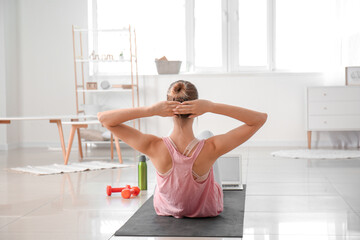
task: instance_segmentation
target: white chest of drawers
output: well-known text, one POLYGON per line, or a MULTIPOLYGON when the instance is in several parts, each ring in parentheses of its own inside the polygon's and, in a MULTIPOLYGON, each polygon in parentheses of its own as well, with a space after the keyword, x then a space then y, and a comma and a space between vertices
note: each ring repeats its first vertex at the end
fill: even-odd
POLYGON ((311 135, 312 131, 360 131, 360 86, 331 86, 327 87, 308 87, 306 96, 307 106, 307 121, 308 143, 308 148, 311 149, 311 135))

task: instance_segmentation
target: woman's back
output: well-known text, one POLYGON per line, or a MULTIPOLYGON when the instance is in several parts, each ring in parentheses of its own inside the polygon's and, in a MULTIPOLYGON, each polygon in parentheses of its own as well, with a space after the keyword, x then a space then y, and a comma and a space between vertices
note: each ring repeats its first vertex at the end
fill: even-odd
POLYGON ((223 197, 221 187, 214 180, 213 172, 211 167, 208 175, 204 181, 199 182, 194 179, 193 170, 193 166, 204 146, 205 140, 200 140, 190 156, 186 156, 177 150, 177 149, 170 137, 165 137, 163 141, 171 158, 172 166, 168 173, 166 174, 157 173, 157 185, 154 196, 154 207, 158 215, 181 217, 202 217, 217 216, 223 209, 223 197))
MULTIPOLYGON (((206 137, 199 135, 200 139, 205 139, 204 144, 200 152, 194 161, 193 166, 193 170, 195 175, 202 176, 208 173, 214 162, 216 161, 217 157, 214 156, 213 151, 213 146, 210 138, 211 136, 207 133, 210 131, 204 131, 206 137)), ((157 149, 156 153, 151 159, 154 165, 158 172, 163 173, 167 173, 172 167, 172 157, 165 142, 162 137, 157 139, 157 144, 155 144, 157 149)), ((168 139, 170 143, 175 149, 178 152, 184 154, 186 149, 190 144, 192 140, 181 141, 184 136, 180 135, 182 137, 171 135, 168 139)), ((196 150, 196 144, 186 155, 192 156, 196 150)), ((192 137, 193 139, 197 139, 193 136, 192 137)), ((186 139, 191 139, 189 137, 186 139)))

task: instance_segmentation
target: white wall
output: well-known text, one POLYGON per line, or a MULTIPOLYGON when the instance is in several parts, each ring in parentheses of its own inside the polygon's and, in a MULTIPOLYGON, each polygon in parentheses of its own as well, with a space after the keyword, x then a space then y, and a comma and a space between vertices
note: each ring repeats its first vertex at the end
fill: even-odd
MULTIPOLYGON (((4 15, 5 9, 5 2, 4 0, 0 0, 0 116, 6 116, 6 79, 5 60, 5 33, 4 35, 5 29, 5 19, 4 15)), ((7 149, 7 130, 6 126, 2 125, 0 125, 0 150, 7 149)))
MULTIPOLYGON (((18 47, 17 24, 17 8, 18 4, 17 0, 1 0, 0 12, 0 88, 0 98, 1 102, 0 111, 0 116, 17 116, 19 111, 18 98, 18 75, 19 71, 18 60, 18 47)), ((3 125, 0 128, 0 149, 6 149, 12 146, 17 146, 19 140, 20 126, 17 122, 13 123, 11 129, 3 125)))
MULTIPOLYGON (((268 113, 268 120, 266 124, 246 145, 284 146, 297 146, 306 144, 305 111, 305 90, 306 86, 314 86, 323 85, 323 80, 322 75, 318 74, 247 74, 243 74, 213 75, 206 76, 188 75, 176 76, 178 75, 167 75, 146 79, 146 97, 149 104, 158 101, 165 99, 167 89, 171 82, 181 79, 185 79, 192 82, 197 86, 200 98, 209 99, 216 102, 220 102, 235 105, 268 113)), ((229 118, 212 114, 206 114, 199 117, 197 122, 195 121, 196 130, 200 131, 208 129, 217 134, 223 133, 239 126, 239 122, 229 118)), ((148 120, 148 124, 157 128, 152 130, 156 133, 163 135, 167 134, 171 126, 171 120, 167 119, 157 118, 158 119, 148 120)))
MULTIPOLYGON (((18 25, 18 17, 17 13, 18 5, 18 1, 10 0, 6 0, 7 9, 4 13, 5 21, 5 39, 6 71, 6 116, 19 116, 19 97, 18 93, 19 83, 19 73, 20 71, 18 58, 19 56, 19 40, 17 27, 18 25)), ((20 138, 21 126, 18 122, 12 123, 12 127, 7 129, 7 140, 8 146, 13 147, 17 146, 20 138)))
MULTIPOLYGON (((18 91, 19 95, 20 115, 26 116, 75 114, 75 103, 73 54, 72 41, 72 24, 76 24, 82 26, 87 26, 87 0, 54 0, 50 1, 46 0, 19 0, 18 16, 19 46, 19 57, 20 75, 18 91)), ((36 121, 31 122, 21 122, 22 130, 20 136, 22 145, 31 146, 42 145, 49 142, 58 142, 58 136, 56 126, 46 122, 36 121)))
MULTIPOLYGON (((7 51, 8 57, 5 78, 3 71, 3 55, 1 49, 4 44, 4 39, 0 38, 0 114, 4 113, 25 116, 71 114, 75 113, 74 71, 73 60, 71 25, 75 24, 83 27, 87 27, 87 0, 31 0, 16 0, 14 4, 10 4, 10 0, 1 0, 7 2, 5 10, 16 11, 6 17, 14 20, 7 23, 7 39, 14 40, 7 51), (14 81, 6 81, 6 109, 13 109, 6 112, 3 105, 5 83, 4 78, 13 79, 14 81), (17 28, 15 32, 11 32, 13 28, 17 28)), ((245 145, 286 146, 306 146, 305 113, 305 90, 306 86, 326 85, 327 77, 320 74, 305 73, 301 74, 277 73, 244 73, 242 74, 205 75, 180 75, 146 76, 140 78, 141 104, 151 104, 161 100, 165 100, 166 91, 171 82, 180 79, 192 81, 198 88, 200 97, 266 112, 269 116, 266 125, 245 145)), ((20 122, 19 126, 11 125, 7 127, 8 132, 19 134, 18 138, 3 139, 4 127, 0 128, 0 146, 9 143, 21 146, 42 146, 53 145, 60 146, 56 126, 46 122, 34 121, 32 122, 20 122)), ((225 132, 240 124, 234 120, 210 114, 199 117, 195 127, 197 131, 209 129, 216 134, 225 132)), ((171 120, 155 117, 143 120, 143 129, 147 132, 166 136, 171 126, 171 120)), ((343 84, 343 75, 332 79, 331 83, 343 84)), ((0 34, 5 23, 0 11, 0 34)), ((64 127, 66 140, 69 132, 69 128, 64 127)), ((328 140, 327 135, 323 134, 321 139, 328 140)))

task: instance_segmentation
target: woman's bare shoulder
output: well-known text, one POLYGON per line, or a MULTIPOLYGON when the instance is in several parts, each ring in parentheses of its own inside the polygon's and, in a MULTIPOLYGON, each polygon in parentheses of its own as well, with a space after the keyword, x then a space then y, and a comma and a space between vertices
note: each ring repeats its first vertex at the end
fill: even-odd
POLYGON ((154 140, 153 145, 155 152, 154 150, 153 156, 149 156, 157 171, 161 173, 164 173, 171 169, 172 165, 172 159, 170 154, 163 140, 163 138, 157 138, 159 139, 154 140))
POLYGON ((216 148, 213 141, 212 137, 204 140, 204 145, 200 153, 199 152, 198 160, 199 158, 202 163, 204 161, 209 162, 215 162, 217 158, 215 155, 215 152, 216 148))

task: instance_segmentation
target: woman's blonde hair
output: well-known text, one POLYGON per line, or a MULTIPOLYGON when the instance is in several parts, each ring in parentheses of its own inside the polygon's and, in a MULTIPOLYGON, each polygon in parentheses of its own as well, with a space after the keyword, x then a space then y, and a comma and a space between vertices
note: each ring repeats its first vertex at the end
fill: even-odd
MULTIPOLYGON (((167 92, 167 100, 170 101, 176 101, 181 102, 194 100, 198 99, 198 92, 195 86, 195 85, 188 81, 183 80, 179 80, 177 81, 172 83, 169 88, 167 92)), ((179 114, 178 117, 183 118, 187 118, 191 115, 189 114, 179 114)))

